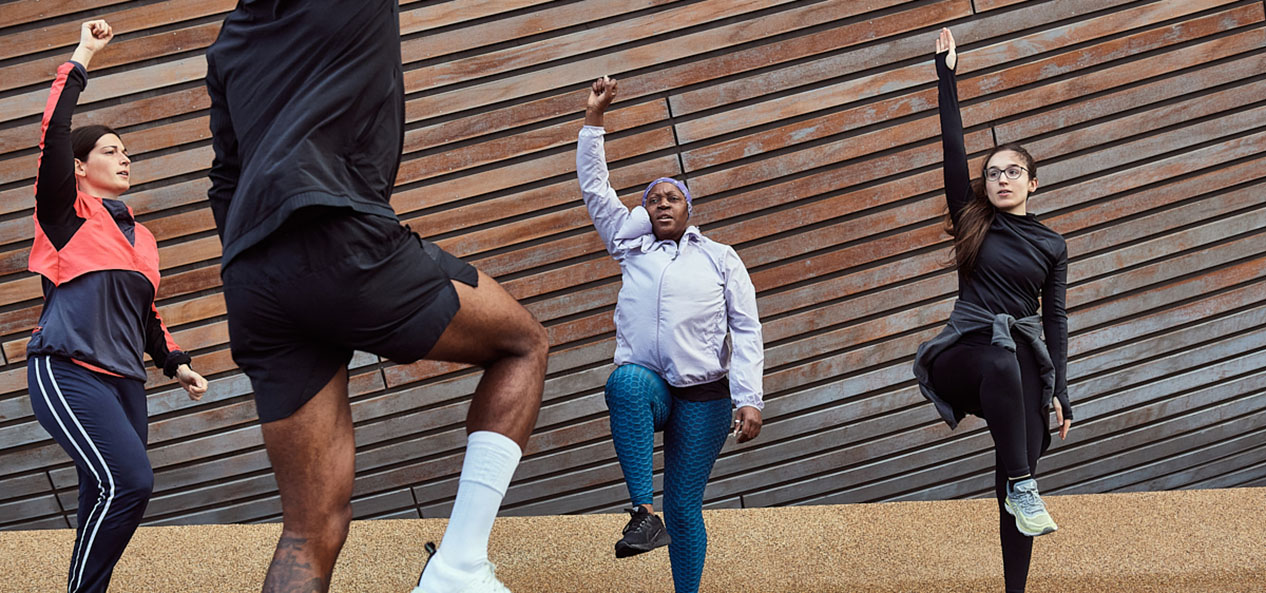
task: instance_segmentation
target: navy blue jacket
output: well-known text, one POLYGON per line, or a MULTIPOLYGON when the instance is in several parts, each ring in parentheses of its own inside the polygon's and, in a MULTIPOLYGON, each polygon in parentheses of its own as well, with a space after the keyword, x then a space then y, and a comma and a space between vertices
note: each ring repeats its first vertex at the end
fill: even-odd
POLYGON ((167 376, 174 376, 178 365, 190 362, 190 357, 179 349, 157 313, 154 302, 159 282, 159 264, 156 240, 144 226, 136 222, 129 207, 119 200, 99 198, 78 190, 74 170, 74 157, 70 139, 71 121, 78 97, 87 84, 86 70, 73 61, 59 67, 43 117, 36 187, 35 235, 29 259, 29 269, 43 276, 44 307, 27 349, 28 355, 48 354, 66 357, 90 368, 142 381, 146 379, 143 356, 146 351, 167 376))

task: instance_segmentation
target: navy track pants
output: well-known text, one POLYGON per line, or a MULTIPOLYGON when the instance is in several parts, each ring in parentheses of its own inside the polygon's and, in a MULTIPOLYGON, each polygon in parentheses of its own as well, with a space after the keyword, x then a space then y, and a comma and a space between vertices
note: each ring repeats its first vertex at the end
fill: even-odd
POLYGON ((79 489, 77 531, 68 578, 69 593, 106 591, 114 568, 142 518, 153 488, 153 473, 146 454, 148 420, 143 382, 94 372, 63 358, 36 354, 28 360, 28 381, 33 410, 38 421, 74 461, 78 473, 79 489))

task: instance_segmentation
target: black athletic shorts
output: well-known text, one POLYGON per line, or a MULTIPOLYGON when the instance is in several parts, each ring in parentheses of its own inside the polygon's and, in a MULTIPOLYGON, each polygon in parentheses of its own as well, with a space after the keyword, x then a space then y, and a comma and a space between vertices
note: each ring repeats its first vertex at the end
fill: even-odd
POLYGON ((408 363, 426 357, 460 307, 452 279, 476 287, 478 280, 476 269, 421 238, 394 219, 355 212, 346 208, 309 207, 297 211, 270 237, 236 257, 222 273, 233 359, 251 380, 260 421, 267 422, 289 417, 320 390, 349 361, 355 349, 370 352, 399 363, 408 363))

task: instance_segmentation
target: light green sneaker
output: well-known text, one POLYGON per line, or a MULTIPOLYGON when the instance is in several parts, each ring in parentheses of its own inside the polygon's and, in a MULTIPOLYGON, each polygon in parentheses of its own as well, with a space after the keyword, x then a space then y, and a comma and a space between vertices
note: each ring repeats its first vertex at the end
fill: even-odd
POLYGON ((1015 517, 1017 529, 1025 535, 1034 537, 1054 532, 1059 528, 1050 516, 1038 492, 1037 485, 1034 479, 1030 478, 1015 483, 1014 488, 1008 483, 1004 508, 1015 517))

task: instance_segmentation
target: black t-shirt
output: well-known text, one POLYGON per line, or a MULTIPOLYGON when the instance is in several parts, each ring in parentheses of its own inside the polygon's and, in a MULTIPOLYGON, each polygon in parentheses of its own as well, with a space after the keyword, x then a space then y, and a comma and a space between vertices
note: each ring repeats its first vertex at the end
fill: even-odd
MULTIPOLYGON (((995 210, 995 216, 976 258, 974 271, 970 277, 959 271, 959 298, 978 305, 996 314, 1005 313, 1017 318, 1031 316, 1041 311, 1045 342, 1056 372, 1055 395, 1062 400, 1066 400, 1067 322, 1065 303, 1067 264, 1067 248, 1062 236, 1040 223, 1032 214, 1021 216, 995 210)), ((939 97, 938 102, 944 152, 944 178, 947 203, 952 217, 956 218, 961 208, 973 199, 954 73, 945 63, 946 53, 936 55, 939 97)))

